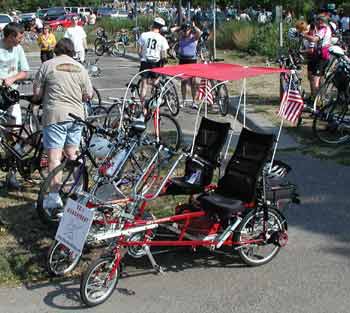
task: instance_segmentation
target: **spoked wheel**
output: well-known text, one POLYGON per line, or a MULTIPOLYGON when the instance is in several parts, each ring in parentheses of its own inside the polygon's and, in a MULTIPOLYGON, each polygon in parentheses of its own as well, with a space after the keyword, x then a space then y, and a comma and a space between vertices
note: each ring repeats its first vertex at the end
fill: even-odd
POLYGON ((96 87, 94 85, 93 87, 93 95, 91 100, 93 105, 98 106, 96 105, 100 106, 101 104, 101 97, 100 93, 96 87))
POLYGON ((350 139, 350 115, 347 106, 339 105, 334 103, 329 105, 325 107, 316 114, 313 123, 313 131, 316 137, 322 142, 328 144, 342 144, 348 142, 350 139))
POLYGON ((269 239, 285 233, 286 229, 285 221, 284 221, 279 213, 272 209, 268 209, 268 216, 266 221, 264 221, 264 213, 261 211, 251 211, 244 217, 234 237, 234 241, 243 243, 252 240, 257 240, 262 239, 261 243, 242 244, 238 249, 239 255, 245 264, 252 266, 256 266, 265 264, 272 260, 278 253, 281 247, 275 242, 269 239), (266 227, 264 232, 264 223, 266 227))
POLYGON ((168 56, 173 59, 176 60, 177 56, 178 46, 178 42, 174 43, 173 46, 172 44, 168 50, 168 56))
POLYGON ((223 85, 218 86, 215 91, 215 102, 218 106, 221 114, 222 116, 226 116, 228 112, 229 106, 229 97, 228 90, 226 84, 221 84, 223 85))
POLYGON ((47 268, 50 274, 57 276, 62 276, 72 271, 77 265, 79 263, 80 257, 79 255, 75 253, 63 244, 57 241, 55 241, 51 247, 48 254, 47 263, 47 268))
POLYGON ((106 118, 107 118, 107 110, 105 107, 101 106, 97 106, 91 110, 91 112, 89 115, 89 121, 94 125, 100 127, 104 127, 106 118))
POLYGON ((201 61, 205 62, 209 62, 211 58, 209 49, 205 46, 201 46, 199 49, 198 56, 200 57, 201 61))
POLYGON ((115 269, 113 274, 114 257, 104 257, 97 260, 90 265, 85 273, 83 274, 80 286, 80 293, 82 301, 88 306, 91 307, 102 303, 106 301, 112 294, 118 281, 120 274, 120 269, 119 267, 115 269))
POLYGON ((336 102, 336 101, 338 97, 338 90, 333 81, 333 75, 330 75, 322 85, 318 91, 314 101, 314 106, 316 106, 316 108, 320 110, 324 108, 332 103, 336 102))
POLYGON ((180 127, 177 121, 171 116, 167 114, 161 113, 159 115, 159 121, 156 121, 155 118, 150 118, 147 122, 147 126, 146 131, 153 141, 157 139, 157 132, 159 132, 159 137, 160 143, 174 150, 178 150, 182 142, 182 132, 180 127))
POLYGON ((122 103, 118 102, 116 102, 108 109, 107 116, 104 122, 104 126, 108 128, 118 128, 120 121, 122 105, 122 103))
POLYGON ((122 42, 116 42, 112 48, 111 52, 113 56, 119 56, 117 57, 125 56, 126 50, 125 44, 122 42))
POLYGON ((105 47, 103 42, 100 42, 96 44, 95 47, 95 53, 97 56, 101 56, 103 55, 105 51, 105 47))
POLYGON ((59 220, 57 213, 61 212, 68 198, 80 191, 87 191, 88 185, 88 174, 85 165, 77 161, 70 161, 64 160, 59 166, 52 170, 43 183, 39 193, 36 207, 39 217, 44 223, 56 225, 59 220), (61 175, 61 184, 58 189, 58 192, 63 203, 57 203, 57 208, 49 208, 48 203, 48 196, 52 189, 53 184, 61 175))
MULTIPOLYGON (((166 88, 167 90, 164 95, 164 107, 168 108, 172 116, 177 116, 179 112, 180 107, 180 103, 176 87, 173 82, 169 82, 171 83, 168 83, 166 88)), ((164 81, 163 86, 166 82, 168 81, 164 81)))

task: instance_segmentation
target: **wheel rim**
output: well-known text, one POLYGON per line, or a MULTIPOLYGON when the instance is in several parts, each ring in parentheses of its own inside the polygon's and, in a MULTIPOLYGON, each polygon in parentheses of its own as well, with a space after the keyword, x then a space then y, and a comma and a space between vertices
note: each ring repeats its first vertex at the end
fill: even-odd
MULTIPOLYGON (((256 265, 268 262, 271 259, 277 254, 280 249, 280 247, 273 243, 269 244, 265 242, 261 244, 254 244, 242 245, 242 247, 239 247, 239 253, 250 262, 256 265)), ((263 231, 263 222, 264 216, 263 212, 260 212, 255 215, 252 215, 245 223, 241 229, 240 236, 240 241, 245 242, 248 240, 258 239, 262 237, 263 231)), ((279 217, 275 214, 269 210, 268 214, 267 227, 267 235, 269 236, 275 232, 282 231, 284 228, 280 221, 279 217)))
POLYGON ((103 302, 109 295, 113 291, 118 275, 118 268, 111 279, 108 276, 110 275, 111 267, 113 264, 112 260, 106 260, 99 263, 91 272, 87 280, 84 290, 86 296, 89 301, 93 303, 103 302))
POLYGON ((50 271, 56 275, 60 276, 65 274, 69 272, 75 267, 79 260, 79 255, 70 250, 69 248, 62 244, 58 242, 57 242, 50 255, 49 259, 49 263, 50 271))

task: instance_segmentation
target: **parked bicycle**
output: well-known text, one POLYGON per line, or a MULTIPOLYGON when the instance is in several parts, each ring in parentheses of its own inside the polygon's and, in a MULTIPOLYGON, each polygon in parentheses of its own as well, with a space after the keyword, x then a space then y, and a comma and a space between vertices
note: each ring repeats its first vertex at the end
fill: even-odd
POLYGON ((103 31, 100 38, 99 36, 95 41, 95 52, 97 56, 101 56, 105 53, 111 54, 114 56, 124 56, 126 52, 125 45, 123 41, 120 41, 120 38, 116 38, 111 40, 109 40, 107 35, 103 29, 103 31))

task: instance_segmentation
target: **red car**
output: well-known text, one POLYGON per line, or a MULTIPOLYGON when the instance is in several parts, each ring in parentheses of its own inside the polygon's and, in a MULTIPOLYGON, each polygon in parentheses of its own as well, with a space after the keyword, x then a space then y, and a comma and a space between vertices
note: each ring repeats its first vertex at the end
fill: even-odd
MULTIPOLYGON (((61 31, 72 26, 73 24, 72 18, 75 16, 77 16, 77 14, 67 14, 63 16, 61 16, 55 20, 52 20, 47 22, 50 26, 52 30, 61 31)), ((80 18, 78 24, 78 25, 83 26, 84 24, 84 23, 80 18)))

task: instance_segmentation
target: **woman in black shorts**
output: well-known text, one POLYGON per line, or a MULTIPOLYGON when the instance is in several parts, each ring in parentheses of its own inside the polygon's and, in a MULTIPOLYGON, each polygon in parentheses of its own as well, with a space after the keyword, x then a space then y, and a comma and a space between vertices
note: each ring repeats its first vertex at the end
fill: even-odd
MULTIPOLYGON (((197 63, 197 49, 198 39, 200 38, 201 32, 199 28, 195 26, 194 21, 192 24, 189 22, 185 22, 181 27, 177 26, 171 29, 172 32, 179 32, 179 64, 192 64, 197 63)), ((195 102, 196 94, 196 86, 194 77, 186 80, 182 80, 181 85, 181 90, 183 101, 183 107, 186 100, 187 84, 191 84, 192 102, 192 108, 199 108, 195 102)))

